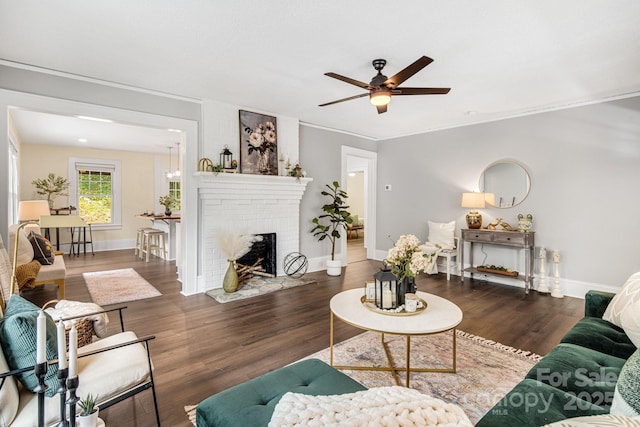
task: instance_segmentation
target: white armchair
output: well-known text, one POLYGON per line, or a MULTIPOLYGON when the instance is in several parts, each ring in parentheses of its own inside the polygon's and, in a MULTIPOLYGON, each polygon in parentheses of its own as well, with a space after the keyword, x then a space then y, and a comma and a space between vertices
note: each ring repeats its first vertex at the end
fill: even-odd
MULTIPOLYGON (((426 253, 431 253, 435 252, 438 258, 444 258, 446 261, 446 267, 447 281, 451 280, 450 279, 452 268, 457 271, 459 255, 459 239, 455 234, 455 221, 451 221, 446 223, 439 223, 428 221, 429 231, 427 242, 421 246, 422 251, 426 253)), ((434 274, 438 272, 436 259, 431 271, 426 272, 430 274, 434 274)))
MULTIPOLYGON (((102 410, 122 401, 144 390, 151 389, 155 407, 156 422, 159 427, 160 422, 153 376, 153 369, 149 351, 149 341, 156 338, 152 336, 139 338, 132 331, 124 331, 81 347, 78 351, 78 361, 77 365, 79 381, 77 395, 83 397, 91 394, 98 397, 98 406, 102 410)), ((38 418, 38 395, 23 386, 19 386, 16 375, 34 368, 32 367, 10 370, 3 349, 0 353, 0 425, 8 427, 36 426, 38 418)), ((44 425, 53 425, 60 421, 60 395, 56 394, 45 398, 44 425)), ((57 365, 57 359, 49 362, 50 366, 57 365)), ((33 351, 35 355, 35 344, 33 351)))
MULTIPOLYGON (((17 376, 25 372, 32 371, 35 360, 35 319, 31 319, 32 312, 39 309, 18 296, 10 292, 10 277, 11 267, 8 255, 0 236, 0 286, 3 301, 7 306, 0 305, 0 400, 0 427, 31 427, 37 425, 38 416, 37 405, 39 396, 19 383, 17 376), (21 353, 32 357, 18 367, 10 368, 9 359, 16 363, 16 352, 10 353, 9 348, 14 346, 16 341, 22 348, 21 353), (12 336, 18 337, 11 343, 12 336)), ((153 396, 157 426, 160 422, 152 366, 148 342, 156 337, 150 336, 140 338, 133 332, 125 330, 122 314, 122 307, 100 312, 119 311, 121 332, 93 342, 80 348, 77 366, 79 379, 78 396, 84 397, 90 393, 98 397, 98 405, 100 409, 105 409, 142 391, 151 389, 153 396)), ((59 421, 60 396, 56 394, 45 398, 45 425, 52 425, 59 421)), ((51 334, 47 328, 47 343, 56 349, 55 330, 51 334)), ((48 356, 50 366, 57 366, 57 361, 48 356)), ((73 316, 62 320, 74 319, 79 316, 73 316)), ((85 313, 81 317, 92 316, 85 313)))

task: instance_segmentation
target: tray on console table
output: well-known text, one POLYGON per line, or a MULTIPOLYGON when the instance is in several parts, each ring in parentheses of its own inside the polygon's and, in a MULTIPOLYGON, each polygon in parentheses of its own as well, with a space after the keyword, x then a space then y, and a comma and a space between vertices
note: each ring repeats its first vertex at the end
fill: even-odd
MULTIPOLYGON (((470 273, 472 278, 474 273, 478 273, 479 269, 474 267, 473 260, 473 247, 475 243, 495 245, 515 248, 516 249, 525 249, 525 261, 524 276, 520 275, 513 277, 525 281, 525 293, 528 294, 532 286, 533 278, 533 270, 535 239, 535 232, 524 233, 516 231, 507 231, 480 229, 461 229, 461 248, 460 255, 461 269, 470 273), (470 268, 464 268, 465 256, 468 256, 470 268), (469 249, 467 250, 464 243, 469 242, 469 249)), ((499 274, 502 272, 490 271, 491 274, 499 274)), ((461 281, 464 281, 464 274, 461 274, 461 281)))

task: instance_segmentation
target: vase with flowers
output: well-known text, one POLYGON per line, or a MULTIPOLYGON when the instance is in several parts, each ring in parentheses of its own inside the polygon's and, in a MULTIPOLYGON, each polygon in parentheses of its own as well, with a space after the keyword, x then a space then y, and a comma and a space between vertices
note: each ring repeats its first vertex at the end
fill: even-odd
POLYGON ((172 213, 171 208, 175 205, 176 201, 173 197, 169 195, 164 195, 166 196, 161 196, 159 199, 159 204, 165 207, 165 216, 171 216, 172 213))
POLYGON ((246 141, 248 145, 248 154, 250 155, 255 152, 258 155, 257 166, 258 171, 262 174, 271 174, 271 153, 275 153, 277 140, 276 127, 272 121, 264 121, 253 128, 246 126, 244 127, 244 131, 248 136, 246 141))
POLYGON ((403 235, 395 242, 393 247, 389 250, 385 261, 399 281, 403 281, 405 285, 405 292, 410 293, 415 293, 415 279, 416 275, 426 270, 434 260, 437 252, 426 253, 419 247, 420 243, 418 238, 414 235, 403 235))
POLYGON ((256 235, 243 235, 231 232, 222 232, 218 234, 219 245, 221 250, 226 256, 228 264, 227 270, 223 279, 223 290, 228 293, 237 292, 239 285, 239 280, 236 265, 236 261, 248 253, 255 242, 262 240, 262 236, 256 235))

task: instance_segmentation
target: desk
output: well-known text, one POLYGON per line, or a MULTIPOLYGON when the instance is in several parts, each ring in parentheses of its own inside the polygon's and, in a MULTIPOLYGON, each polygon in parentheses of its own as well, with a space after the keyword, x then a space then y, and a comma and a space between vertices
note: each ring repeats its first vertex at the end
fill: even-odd
MULTIPOLYGON (((519 275, 516 279, 525 281, 525 292, 527 295, 532 287, 534 255, 534 240, 535 232, 530 232, 526 233, 510 231, 504 231, 480 229, 476 230, 468 229, 461 229, 461 236, 460 258, 461 266, 461 270, 469 272, 472 276, 479 271, 473 265, 473 249, 474 243, 497 245, 525 249, 525 273, 524 278, 519 275), (469 248, 469 261, 470 267, 463 270, 464 266, 465 248, 465 241, 470 243, 469 248)), ((460 276, 462 282, 464 279, 464 272, 460 276)))
POLYGON ((177 223, 181 223, 181 217, 177 215, 167 216, 156 216, 136 215, 137 218, 150 220, 152 223, 152 227, 168 232, 168 260, 176 260, 178 257, 179 249, 178 242, 177 223))
MULTIPOLYGON (((49 230, 47 229, 55 228, 56 232, 56 250, 60 250, 59 231, 60 228, 85 228, 89 226, 81 217, 69 215, 51 215, 49 216, 41 216, 39 224, 41 228, 49 230)), ((73 242, 71 242, 72 246, 73 242)))

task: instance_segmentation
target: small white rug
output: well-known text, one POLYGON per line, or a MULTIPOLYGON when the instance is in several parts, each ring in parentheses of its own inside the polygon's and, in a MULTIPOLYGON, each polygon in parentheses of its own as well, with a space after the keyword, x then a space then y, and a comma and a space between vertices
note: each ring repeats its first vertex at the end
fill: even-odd
POLYGON ((315 280, 302 278, 292 278, 288 276, 283 276, 272 278, 268 278, 255 276, 242 284, 236 292, 228 293, 221 288, 210 290, 206 294, 220 303, 226 303, 253 297, 281 290, 309 284, 315 283, 315 280))
POLYGON ((88 290, 93 302, 102 306, 110 305, 124 302, 144 299, 163 295, 156 288, 143 278, 132 268, 123 269, 82 273, 88 290))

